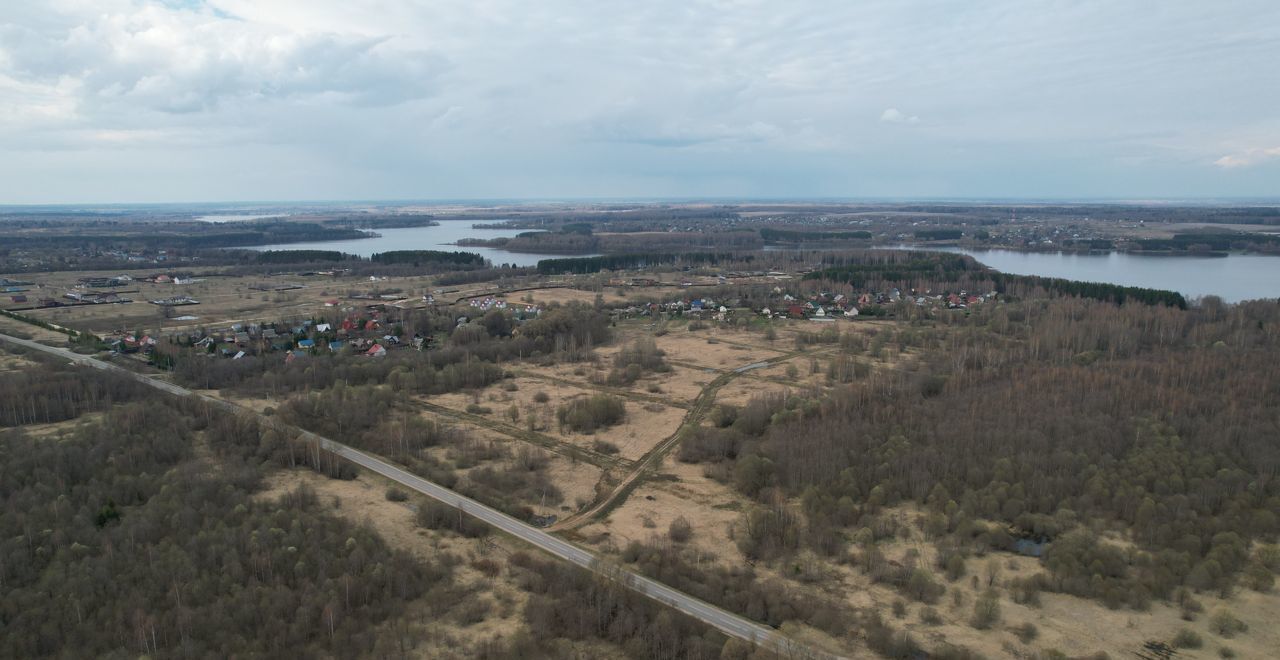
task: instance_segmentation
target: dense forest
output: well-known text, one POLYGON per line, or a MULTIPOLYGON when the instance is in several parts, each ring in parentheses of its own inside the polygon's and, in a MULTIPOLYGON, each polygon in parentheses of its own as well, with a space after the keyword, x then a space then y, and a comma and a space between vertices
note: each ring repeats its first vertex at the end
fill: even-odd
POLYGON ((684 252, 686 253, 639 253, 573 258, 545 259, 538 262, 537 269, 540 274, 548 275, 596 273, 605 270, 635 270, 648 268, 659 265, 688 266, 716 265, 725 261, 749 259, 726 253, 684 252))
POLYGON ((871 232, 863 230, 847 231, 821 231, 782 229, 767 227, 759 229, 760 237, 767 243, 811 241, 832 241, 867 240, 872 238, 871 232))
POLYGON ((1268 572, 1279 567, 1260 543, 1274 543, 1280 530, 1280 448, 1280 410, 1273 401, 1280 388, 1280 307, 1270 301, 1228 306, 1212 298, 1195 308, 1113 304, 1072 297, 1001 305, 933 322, 922 319, 876 335, 871 342, 839 339, 844 355, 833 358, 827 370, 833 382, 850 381, 821 401, 801 397, 758 401, 737 413, 720 416, 730 423, 687 437, 679 457, 716 466, 710 471, 761 503, 744 517, 743 552, 767 560, 807 547, 830 555, 884 534, 883 510, 909 502, 926 508, 925 530, 939 546, 941 570, 952 556, 1014 548, 1021 538, 1047 544, 1043 573, 1018 585, 1024 598, 1046 589, 1101 599, 1109 605, 1145 608, 1152 599, 1174 599, 1182 588, 1226 592, 1241 586, 1269 585, 1268 572), (919 368, 887 372, 847 371, 836 364, 907 349, 921 356, 919 368), (1129 551, 1102 538, 1106 532, 1120 532, 1138 548, 1129 551), (778 504, 780 496, 801 498, 799 512, 778 504))
POLYGON ((847 284, 860 289, 884 290, 889 287, 900 287, 907 291, 914 291, 958 289, 972 291, 1010 293, 1031 297, 1042 297, 1048 294, 1058 294, 1118 303, 1137 302, 1152 305, 1164 305, 1185 309, 1188 303, 1181 294, 1173 291, 997 272, 986 268, 970 257, 957 254, 893 251, 877 256, 865 253, 851 253, 840 258, 851 262, 832 266, 804 274, 804 279, 830 283, 847 284))
POLYGON ((161 400, 115 406, 100 420, 57 441, 29 436, 20 430, 8 431, 0 444, 0 494, 6 514, 0 517, 0 630, 0 654, 6 657, 89 656, 327 655, 353 657, 375 652, 374 625, 396 615, 408 600, 452 589, 450 568, 391 551, 371 529, 354 527, 326 512, 313 494, 300 490, 276 502, 253 499, 269 449, 255 427, 235 424, 224 416, 208 417, 161 400), (217 466, 195 459, 195 446, 207 445, 217 466))

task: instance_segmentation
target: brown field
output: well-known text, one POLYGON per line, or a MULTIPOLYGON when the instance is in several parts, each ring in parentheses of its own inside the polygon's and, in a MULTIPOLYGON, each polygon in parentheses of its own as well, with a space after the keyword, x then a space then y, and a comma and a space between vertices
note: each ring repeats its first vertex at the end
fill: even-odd
POLYGON ((605 472, 599 468, 583 462, 573 462, 558 455, 551 459, 548 471, 550 478, 563 494, 564 498, 560 506, 554 511, 540 506, 535 502, 529 503, 539 515, 553 514, 562 518, 589 505, 595 498, 605 472))
MULTIPOLYGON (((512 292, 504 296, 507 301, 527 302, 531 299, 534 303, 543 306, 554 302, 564 304, 575 302, 592 304, 596 301, 597 292, 578 289, 553 287, 523 291, 512 292)), ((615 288, 609 287, 597 293, 602 296, 605 303, 610 304, 625 301, 626 297, 618 296, 615 288)))
POLYGON ((11 334, 20 338, 27 338, 45 344, 60 346, 66 346, 69 339, 68 335, 0 315, 0 332, 11 334))
POLYGON ((661 394, 673 400, 680 401, 688 404, 693 402, 701 393, 704 387, 719 374, 703 369, 697 369, 683 366, 671 365, 671 371, 661 374, 657 374, 643 381, 646 385, 649 381, 657 385, 661 390, 661 394))
MULTIPOLYGON (((33 317, 102 335, 116 330, 172 332, 201 326, 213 327, 242 322, 273 321, 294 318, 307 318, 326 309, 324 302, 330 299, 340 299, 342 307, 361 306, 375 301, 348 298, 351 294, 365 293, 372 289, 402 289, 404 296, 416 299, 430 290, 430 277, 395 277, 374 283, 358 277, 344 277, 280 275, 264 276, 212 276, 190 284, 157 284, 136 280, 121 288, 121 297, 132 299, 131 303, 92 305, 43 309, 28 311, 33 317), (198 320, 180 321, 164 318, 163 308, 150 304, 147 300, 185 295, 198 299, 200 304, 173 308, 173 316, 195 315, 198 320), (305 288, 285 291, 260 291, 252 289, 254 285, 298 285, 305 288)), ((129 275, 136 278, 155 274, 159 269, 141 271, 77 272, 42 273, 25 276, 41 285, 27 294, 31 301, 43 297, 62 299, 63 294, 72 289, 79 277, 129 275)))
POLYGON ((672 521, 681 516, 690 522, 694 531, 689 545, 713 556, 727 565, 743 561, 730 536, 730 530, 744 504, 744 498, 730 489, 702 475, 700 466, 683 464, 669 457, 662 472, 676 480, 659 479, 649 480, 635 490, 623 505, 608 514, 606 518, 581 527, 578 531, 580 538, 593 540, 600 548, 618 550, 632 541, 646 542, 655 537, 665 537, 672 521))
POLYGON ((538 381, 530 378, 517 378, 516 383, 519 388, 516 392, 508 392, 495 385, 475 393, 455 393, 431 397, 430 402, 455 410, 465 411, 479 399, 479 405, 489 409, 489 413, 478 413, 496 421, 511 423, 508 411, 513 403, 517 406, 522 417, 515 423, 524 429, 528 423, 527 417, 531 412, 537 416, 536 428, 557 439, 585 448, 591 448, 597 440, 609 442, 617 447, 622 458, 637 460, 663 439, 674 433, 686 413, 685 409, 654 403, 645 403, 632 400, 626 401, 627 419, 621 424, 589 435, 569 432, 558 433, 555 412, 558 407, 574 399, 591 395, 594 390, 589 386, 578 387, 555 382, 538 381), (534 403, 532 398, 536 392, 546 392, 550 398, 546 404, 534 403))
MULTIPOLYGON (((728 370, 747 365, 785 353, 785 351, 728 342, 719 338, 719 334, 708 330, 699 331, 675 330, 657 339, 659 348, 665 352, 668 361, 709 369, 728 370)), ((739 333, 726 333, 726 339, 731 339, 739 333)))
POLYGON ((716 396, 717 403, 738 406, 745 406, 754 397, 765 393, 782 392, 789 392, 798 388, 761 379, 745 377, 740 377, 727 384, 719 390, 716 396))
POLYGON ((826 368, 829 356, 820 352, 823 347, 812 347, 807 353, 758 369, 751 370, 741 380, 764 382, 799 388, 813 388, 827 385, 826 368), (788 375, 788 366, 795 366, 796 377, 792 377, 788 375), (817 359, 818 370, 814 373, 812 362, 817 359))
POLYGON ((676 432, 687 412, 683 409, 671 407, 661 407, 657 404, 644 405, 633 402, 627 402, 627 416, 625 421, 620 425, 600 430, 591 435, 572 433, 562 436, 581 446, 591 446, 597 439, 609 443, 619 448, 619 455, 630 460, 638 460, 660 442, 676 432))

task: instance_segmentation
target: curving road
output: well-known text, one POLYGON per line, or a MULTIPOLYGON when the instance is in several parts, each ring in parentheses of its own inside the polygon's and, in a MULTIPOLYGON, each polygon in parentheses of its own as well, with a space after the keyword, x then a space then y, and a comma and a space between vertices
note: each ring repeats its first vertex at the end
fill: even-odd
MULTIPOLYGON (((774 649, 787 658, 838 658, 803 646, 768 627, 758 624, 651 579, 625 569, 604 564, 593 553, 469 498, 412 474, 381 459, 311 432, 295 429, 304 438, 318 442, 321 447, 353 463, 468 514, 557 557, 611 578, 641 594, 709 625, 729 636, 774 649)), ((98 359, 28 340, 0 334, 0 341, 51 354, 78 364, 121 374, 176 396, 195 396, 224 408, 253 414, 257 413, 226 401, 191 391, 178 385, 137 373, 98 359)))

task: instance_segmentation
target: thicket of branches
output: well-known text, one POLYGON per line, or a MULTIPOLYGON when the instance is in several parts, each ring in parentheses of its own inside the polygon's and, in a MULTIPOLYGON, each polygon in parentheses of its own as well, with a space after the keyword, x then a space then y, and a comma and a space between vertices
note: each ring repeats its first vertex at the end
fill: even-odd
POLYGON ((1066 298, 976 308, 969 317, 947 316, 944 323, 924 321, 873 337, 866 350, 877 353, 908 348, 922 356, 917 370, 882 371, 853 381, 820 404, 796 400, 773 414, 770 429, 758 440, 728 428, 709 430, 687 439, 680 453, 683 460, 732 461, 735 486, 760 501, 760 509, 744 514, 750 552, 768 559, 805 547, 836 553, 861 529, 875 530, 882 508, 910 501, 927 506, 926 530, 952 553, 971 548, 1012 549, 1017 538, 1049 540, 1044 575, 1023 587, 1059 590, 1141 608, 1152 598, 1171 598, 1179 587, 1230 591, 1244 569, 1256 570, 1255 541, 1274 542, 1280 530, 1280 409, 1273 400, 1280 389, 1280 306, 1262 301, 1228 307, 1213 299, 1194 309, 1118 305, 1066 298), (1104 530, 1119 530, 1137 543, 1137 551, 1124 551, 1098 539, 1104 530), (800 512, 775 505, 780 495, 803 496, 800 512))
POLYGON ((160 403, 136 403, 113 408, 102 421, 59 441, 39 440, 11 430, 0 445, 0 586, 6 596, 0 600, 0 656, 13 657, 144 655, 156 656, 319 655, 354 657, 374 652, 374 625, 399 615, 405 603, 435 589, 448 589, 451 579, 448 567, 389 549, 371 529, 355 527, 325 512, 312 493, 297 490, 275 503, 250 497, 261 476, 260 432, 255 425, 221 421, 211 446, 217 458, 230 461, 215 473, 190 462, 204 416, 160 403))
POLYGON ((0 427, 57 422, 77 417, 83 413, 108 409, 117 404, 137 399, 150 388, 130 380, 122 380, 92 369, 85 369, 75 372, 55 371, 40 373, 33 371, 13 371, 0 373, 0 427))

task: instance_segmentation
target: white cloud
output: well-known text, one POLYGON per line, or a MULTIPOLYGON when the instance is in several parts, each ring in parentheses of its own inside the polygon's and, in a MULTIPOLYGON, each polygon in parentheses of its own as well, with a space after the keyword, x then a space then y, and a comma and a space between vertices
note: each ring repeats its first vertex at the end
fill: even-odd
POLYGON ((880 121, 886 123, 900 123, 915 124, 920 122, 919 117, 912 115, 907 115, 896 108, 888 108, 881 113, 880 121))
POLYGON ((1223 156, 1213 162, 1217 166, 1226 169, 1233 169, 1254 166, 1273 159, 1280 158, 1280 146, 1270 148, 1255 148, 1236 153, 1223 156))
POLYGON ((115 12, 96 13, 76 4, 61 5, 65 12, 51 12, 31 24, 0 22, 0 61, 7 76, 24 84, 66 88, 69 80, 74 82, 74 97, 86 115, 119 109, 180 113, 213 111, 228 102, 328 96, 335 102, 381 105, 430 96, 446 63, 440 55, 393 36, 372 37, 350 34, 290 31, 268 25, 249 23, 206 9, 184 9, 138 2, 113 2, 115 12))
POLYGON ((960 4, 923 0, 838 1, 670 0, 618 4, 519 0, 0 0, 0 179, 0 202, 55 199, 77 190, 104 190, 124 201, 204 191, 216 181, 218 194, 244 198, 494 196, 903 194, 967 195, 1220 193, 1275 194, 1254 176, 1230 177, 1238 189, 1208 190, 1224 178, 1202 177, 1208 162, 1232 169, 1267 159, 1265 151, 1222 151, 1222 145, 1270 144, 1279 129, 1280 62, 1280 2, 1240 0, 1227 10, 1205 3, 1172 3, 1157 14, 1138 4, 1087 0, 1050 6, 1009 0, 960 4), (1134 173, 1150 173, 1151 189, 1123 190, 1134 173), (1097 163, 1121 163, 1127 177, 1099 169, 1097 163))

